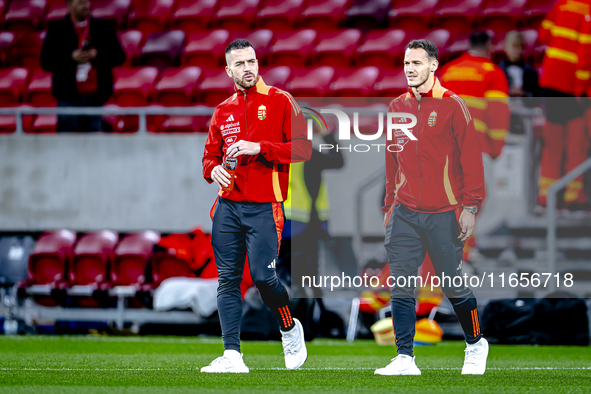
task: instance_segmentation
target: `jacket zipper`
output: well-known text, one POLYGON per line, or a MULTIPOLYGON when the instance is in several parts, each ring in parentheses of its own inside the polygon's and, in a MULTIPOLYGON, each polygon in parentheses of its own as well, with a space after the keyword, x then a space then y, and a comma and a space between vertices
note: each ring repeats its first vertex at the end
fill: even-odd
MULTIPOLYGON (((246 136, 245 140, 248 141, 248 124, 247 117, 248 109, 247 90, 242 93, 244 94, 245 104, 245 120, 246 136)), ((247 171, 245 174, 244 192, 243 197, 243 202, 244 200, 245 202, 247 193, 246 194, 247 182, 247 171)))
POLYGON ((419 141, 418 138, 419 131, 420 113, 421 101, 418 101, 417 126, 416 124, 417 133, 416 136, 417 137, 416 146, 416 150, 419 168, 419 192, 418 207, 416 208, 420 208, 421 204, 422 182, 422 173, 420 156, 418 146, 419 141))

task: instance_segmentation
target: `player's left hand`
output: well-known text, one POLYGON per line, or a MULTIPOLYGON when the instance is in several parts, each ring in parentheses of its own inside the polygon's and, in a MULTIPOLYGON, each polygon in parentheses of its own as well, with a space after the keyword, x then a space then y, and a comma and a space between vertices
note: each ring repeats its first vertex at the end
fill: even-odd
POLYGON ((461 232, 458 238, 463 242, 467 240, 472 234, 474 229, 475 221, 475 215, 470 212, 466 210, 462 210, 462 212, 459 219, 459 223, 461 228, 461 232))
POLYGON ((261 144, 243 140, 240 140, 233 144, 229 147, 226 153, 228 157, 236 157, 242 155, 255 155, 260 153, 260 145, 261 144))

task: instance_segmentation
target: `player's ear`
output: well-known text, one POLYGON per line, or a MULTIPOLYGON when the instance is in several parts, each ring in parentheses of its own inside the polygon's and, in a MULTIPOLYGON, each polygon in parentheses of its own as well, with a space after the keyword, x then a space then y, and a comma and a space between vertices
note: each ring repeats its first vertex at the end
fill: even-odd
POLYGON ((434 72, 438 69, 439 62, 437 61, 439 60, 435 60, 432 64, 431 67, 431 71, 434 72))
POLYGON ((233 78, 233 75, 231 70, 229 66, 227 65, 225 68, 226 71, 228 76, 232 78, 233 78))

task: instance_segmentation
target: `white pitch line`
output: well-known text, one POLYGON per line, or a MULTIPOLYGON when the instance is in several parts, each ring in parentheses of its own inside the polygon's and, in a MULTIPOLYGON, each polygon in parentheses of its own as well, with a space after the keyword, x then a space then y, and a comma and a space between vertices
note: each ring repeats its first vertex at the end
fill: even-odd
MULTIPOLYGON (((111 372, 124 371, 193 371, 193 368, 185 368, 181 369, 169 368, 0 368, 0 371, 87 371, 111 372)), ((490 367, 486 370, 508 371, 517 370, 517 371, 538 370, 591 370, 591 367, 508 367, 504 368, 496 367, 490 367)), ((312 367, 308 368, 301 368, 298 370, 309 371, 350 371, 373 370, 377 368, 371 367, 321 367, 317 368, 312 367)), ((458 367, 439 368, 435 367, 428 367, 420 369, 424 370, 443 371, 448 370, 453 371, 462 369, 458 367)), ((275 367, 277 368, 250 368, 251 370, 260 371, 287 371, 286 368, 275 367)))

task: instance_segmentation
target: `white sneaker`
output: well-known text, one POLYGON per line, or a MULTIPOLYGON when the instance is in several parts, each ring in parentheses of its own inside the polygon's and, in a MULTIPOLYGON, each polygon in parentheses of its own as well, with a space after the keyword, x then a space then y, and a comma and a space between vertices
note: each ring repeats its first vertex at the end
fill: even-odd
POLYGON ((462 370, 462 374, 473 375, 483 375, 486 370, 486 363, 489 350, 489 345, 486 339, 483 337, 476 343, 471 345, 467 343, 467 347, 465 350, 465 359, 464 364, 462 370))
POLYGON ((284 351, 286 368, 289 370, 295 370, 302 366, 307 359, 307 351, 304 338, 304 330, 299 320, 294 318, 295 325, 292 330, 285 332, 281 331, 282 337, 282 343, 284 351))
POLYGON ((415 357, 406 355, 398 355, 397 357, 393 358, 390 364, 383 368, 376 369, 374 373, 376 375, 421 375, 420 369, 416 366, 415 361, 415 357))
POLYGON ((224 355, 213 360, 209 366, 202 367, 200 371, 203 373, 249 373, 249 368, 245 364, 242 358, 244 356, 240 353, 234 350, 224 350, 224 355))

